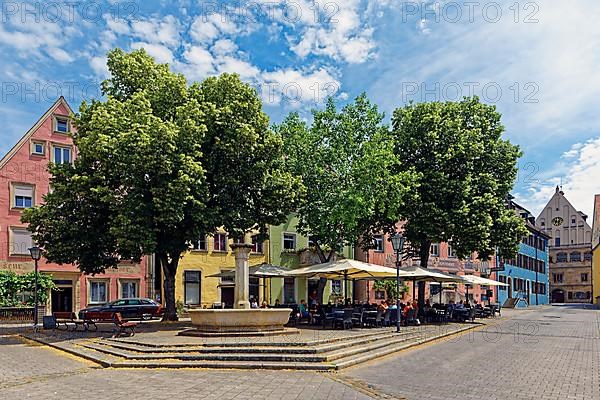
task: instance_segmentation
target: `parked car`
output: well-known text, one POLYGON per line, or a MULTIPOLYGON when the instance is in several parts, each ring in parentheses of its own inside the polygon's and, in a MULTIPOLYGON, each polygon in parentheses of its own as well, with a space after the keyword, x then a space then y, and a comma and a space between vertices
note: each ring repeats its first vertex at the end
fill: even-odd
POLYGON ((130 298, 126 299, 122 299, 110 302, 103 305, 89 307, 79 311, 79 318, 84 319, 87 312, 98 311, 120 313, 124 319, 138 319, 149 320, 155 317, 162 317, 164 313, 164 308, 154 300, 145 298, 130 298))

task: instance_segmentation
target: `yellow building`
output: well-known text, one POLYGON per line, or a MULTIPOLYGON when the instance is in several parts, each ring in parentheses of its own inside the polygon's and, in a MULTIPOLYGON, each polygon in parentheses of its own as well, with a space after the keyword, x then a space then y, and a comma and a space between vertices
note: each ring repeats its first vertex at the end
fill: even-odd
MULTIPOLYGON (((178 304, 187 307, 197 307, 210 308, 216 303, 224 303, 226 307, 232 307, 234 300, 234 277, 222 278, 210 276, 235 268, 235 258, 230 246, 233 242, 223 230, 212 235, 201 238, 184 256, 180 261, 176 276, 176 284, 175 297, 178 304)), ((250 255, 250 266, 261 264, 268 259, 268 242, 257 242, 254 236, 247 234, 244 243, 252 243, 254 247, 250 255)), ((258 297, 259 303, 268 296, 263 285, 263 280, 250 277, 250 296, 258 297)))
POLYGON ((600 306, 600 194, 595 195, 594 208, 594 214, 592 236, 592 273, 593 295, 594 302, 600 306))

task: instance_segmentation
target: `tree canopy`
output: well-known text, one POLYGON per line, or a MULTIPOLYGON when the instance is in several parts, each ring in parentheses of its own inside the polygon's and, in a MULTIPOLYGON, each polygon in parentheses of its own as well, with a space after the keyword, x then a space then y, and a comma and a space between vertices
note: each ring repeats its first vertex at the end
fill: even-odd
POLYGON ((78 155, 73 164, 50 165, 53 190, 45 196, 43 205, 26 211, 22 221, 29 222, 34 240, 44 248, 46 257, 52 262, 76 264, 85 273, 99 273, 126 260, 139 261, 143 255, 155 254, 157 262, 163 269, 167 319, 176 319, 174 279, 180 257, 194 240, 223 226, 235 239, 254 229, 265 237, 268 224, 280 224, 294 207, 303 190, 301 182, 283 168, 282 140, 269 129, 269 122, 256 91, 240 81, 238 76, 225 74, 188 86, 184 76, 170 71, 168 65, 158 64, 141 49, 128 54, 117 48, 108 54, 108 66, 111 77, 101 84, 107 100, 82 104, 74 120, 77 131, 72 134, 78 155))
MULTIPOLYGON (((478 98, 467 98, 459 102, 438 102, 411 104, 395 110, 392 121, 392 134, 394 139, 395 153, 400 160, 398 172, 403 172, 412 167, 417 171, 417 183, 412 197, 408 198, 400 211, 404 222, 403 230, 408 242, 408 255, 420 257, 422 267, 427 267, 431 242, 450 242, 458 257, 464 258, 475 251, 481 260, 488 260, 495 252, 497 246, 502 254, 516 254, 521 237, 527 233, 523 220, 508 206, 509 193, 513 186, 517 175, 517 161, 521 154, 519 148, 502 138, 504 127, 501 122, 501 116, 493 106, 482 104, 478 98)), ((423 302, 424 294, 422 285, 419 289, 419 299, 423 302)))
POLYGON ((299 219, 298 231, 310 236, 323 263, 329 261, 334 253, 344 245, 369 245, 371 234, 380 231, 382 222, 397 221, 402 203, 413 186, 413 174, 410 167, 398 173, 398 158, 395 154, 389 128, 383 123, 384 115, 362 94, 339 111, 330 98, 324 109, 312 111, 314 119, 310 126, 295 113, 291 114, 275 129, 284 140, 287 164, 293 174, 302 177, 307 194, 297 210, 299 219))

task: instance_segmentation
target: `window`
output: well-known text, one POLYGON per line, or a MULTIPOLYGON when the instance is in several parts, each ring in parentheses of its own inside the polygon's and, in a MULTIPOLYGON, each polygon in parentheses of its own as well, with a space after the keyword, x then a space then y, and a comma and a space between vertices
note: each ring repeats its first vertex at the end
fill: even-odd
POLYGON ((45 144, 46 143, 42 142, 33 141, 31 147, 31 153, 34 155, 44 155, 45 153, 45 144))
POLYGON ((316 247, 317 242, 316 239, 314 235, 309 235, 308 238, 308 247, 316 247))
POLYGON ((184 271, 184 289, 185 305, 199 305, 201 296, 201 271, 184 271))
POLYGON ((584 260, 587 261, 591 261, 592 259, 592 254, 591 252, 588 252, 584 253, 584 260))
POLYGON ((375 293, 375 299, 378 300, 384 300, 386 297, 386 292, 381 290, 376 290, 375 293))
POLYGON ((55 117, 55 132, 64 133, 68 133, 70 130, 70 126, 69 119, 65 117, 55 117))
POLYGON ((555 246, 558 246, 556 247, 560 246, 560 239, 561 238, 557 237, 555 239, 555 246))
POLYGON ((29 256, 29 248, 33 247, 33 242, 31 237, 31 233, 25 228, 11 228, 11 242, 10 251, 11 255, 25 255, 29 256))
POLYGON ((581 282, 588 282, 588 273, 581 273, 580 276, 581 278, 581 282))
POLYGON ((121 298, 127 299, 128 298, 133 298, 137 297, 137 289, 138 285, 136 281, 122 281, 121 284, 121 298))
POLYGON ((570 255, 570 261, 572 262, 576 262, 581 261, 581 253, 579 252, 571 252, 570 255))
POLYGON ((375 235, 374 238, 374 250, 377 252, 384 252, 384 242, 383 235, 375 235))
POLYGON ((107 303, 107 281, 90 281, 90 303, 107 303))
MULTIPOLYGON (((505 275, 499 275, 498 277, 498 281, 502 283, 507 283, 507 280, 505 275)), ((507 287, 505 286, 498 286, 498 289, 501 291, 506 291, 507 289, 507 287)))
POLYGON ((256 235, 254 236, 252 236, 252 252, 257 253, 263 253, 263 241, 260 241, 256 235))
POLYGON ((553 273, 553 282, 556 283, 562 283, 563 281, 563 273, 553 273))
POLYGON ((53 146, 53 162, 56 164, 61 164, 70 163, 72 159, 71 154, 72 151, 70 147, 53 146))
POLYGON ((227 251, 227 235, 223 233, 216 233, 214 236, 213 250, 216 251, 227 251))
POLYGON ((199 239, 199 240, 193 243, 193 249, 196 250, 200 250, 205 251, 207 250, 207 246, 206 235, 202 235, 199 239))
POLYGON ((296 234, 288 233, 284 233, 283 238, 283 246, 284 250, 295 250, 296 248, 296 234))
POLYGON ((556 258, 558 263, 559 262, 567 262, 567 253, 561 252, 562 253, 557 253, 556 258))
POLYGON ((448 244, 448 257, 454 258, 456 257, 456 253, 451 244, 448 244))
POLYGON ((439 255, 439 243, 432 243, 430 249, 430 255, 433 256, 438 257, 439 255))
POLYGON ((283 303, 295 303, 295 279, 293 278, 284 278, 284 293, 283 303))
POLYGON ((18 184, 13 186, 13 201, 12 208, 31 208, 34 204, 34 186, 30 185, 24 185, 18 184))

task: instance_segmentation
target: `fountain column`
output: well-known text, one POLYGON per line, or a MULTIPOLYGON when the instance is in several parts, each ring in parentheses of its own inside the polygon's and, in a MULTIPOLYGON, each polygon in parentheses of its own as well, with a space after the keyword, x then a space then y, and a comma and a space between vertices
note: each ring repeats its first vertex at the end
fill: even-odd
POLYGON ((249 294, 249 255, 253 246, 249 244, 232 244, 231 247, 235 256, 235 288, 234 307, 237 309, 250 309, 249 294))

